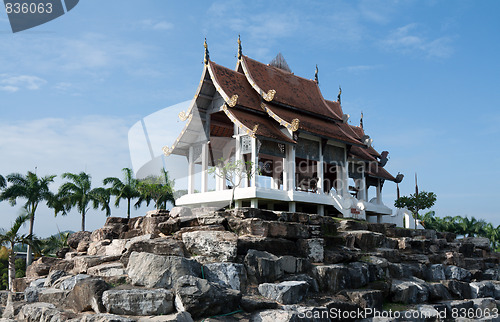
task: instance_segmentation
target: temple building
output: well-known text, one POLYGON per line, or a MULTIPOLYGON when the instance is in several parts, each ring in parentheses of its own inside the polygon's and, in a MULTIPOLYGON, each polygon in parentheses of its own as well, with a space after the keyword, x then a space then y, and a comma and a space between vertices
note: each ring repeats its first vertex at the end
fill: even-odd
POLYGON ((372 141, 364 131, 362 121, 359 126, 350 125, 341 105, 341 90, 336 100, 324 99, 319 87, 317 67, 314 81, 293 74, 280 53, 270 64, 258 62, 242 54, 241 43, 238 38, 238 61, 234 70, 218 65, 210 59, 206 40, 204 66, 200 83, 189 110, 180 113, 179 118, 186 123, 173 145, 163 148, 164 153, 185 156, 188 162, 188 192, 176 200, 177 206, 229 206, 234 194, 235 207, 253 207, 273 210, 292 211, 366 219, 381 222, 383 215, 390 215, 393 211, 381 202, 383 187, 386 181, 401 182, 403 175, 395 177, 384 169, 388 152, 379 153, 371 146, 372 141), (245 168, 239 181, 224 179, 224 167, 229 164, 241 164, 245 168))

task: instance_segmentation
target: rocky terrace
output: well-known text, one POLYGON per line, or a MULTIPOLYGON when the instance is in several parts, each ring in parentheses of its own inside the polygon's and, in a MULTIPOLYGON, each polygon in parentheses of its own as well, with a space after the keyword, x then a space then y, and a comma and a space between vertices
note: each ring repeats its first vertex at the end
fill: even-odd
POLYGON ((226 211, 213 208, 195 208, 174 207, 171 211, 152 211, 145 216, 130 219, 114 217, 108 218, 104 227, 93 232, 77 232, 69 237, 69 248, 58 253, 59 258, 42 257, 28 267, 25 278, 15 279, 15 293, 2 292, 0 296, 3 321, 97 321, 101 322, 122 321, 339 321, 500 321, 496 316, 500 302, 500 256, 490 250, 488 238, 468 238, 457 240, 453 234, 424 230, 410 230, 398 228, 391 224, 378 224, 300 213, 278 212, 247 208, 226 211))

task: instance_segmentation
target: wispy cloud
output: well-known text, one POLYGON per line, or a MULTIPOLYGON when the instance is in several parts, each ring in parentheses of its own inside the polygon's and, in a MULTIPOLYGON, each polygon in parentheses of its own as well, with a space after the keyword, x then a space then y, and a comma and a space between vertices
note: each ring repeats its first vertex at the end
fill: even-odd
POLYGON ((388 49, 398 51, 404 53, 413 53, 422 54, 430 58, 447 58, 453 53, 453 49, 451 45, 452 39, 449 37, 440 37, 433 39, 428 39, 418 24, 412 23, 396 29, 392 31, 386 39, 381 44, 388 49))
POLYGON ((142 20, 140 23, 141 26, 146 29, 157 30, 163 30, 161 31, 173 29, 174 27, 173 23, 166 21, 157 21, 149 19, 145 20, 142 20))
POLYGON ((47 83, 47 81, 39 77, 31 75, 20 75, 14 76, 7 74, 0 74, 0 90, 10 92, 16 92, 22 89, 34 90, 38 90, 42 86, 47 83))
POLYGON ((350 73, 358 73, 372 70, 381 68, 381 65, 357 65, 353 66, 347 66, 339 68, 338 71, 346 71, 350 73))

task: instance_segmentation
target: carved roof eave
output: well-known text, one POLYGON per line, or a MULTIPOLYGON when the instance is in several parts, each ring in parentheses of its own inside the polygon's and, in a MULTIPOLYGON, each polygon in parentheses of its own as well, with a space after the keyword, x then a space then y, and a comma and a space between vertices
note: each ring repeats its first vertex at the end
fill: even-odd
POLYGON ((226 104, 224 104, 221 108, 229 119, 240 129, 245 133, 250 136, 254 138, 256 138, 256 132, 258 128, 258 124, 255 125, 253 129, 251 129, 246 126, 235 117, 233 113, 231 113, 231 112, 226 104))
POLYGON ((286 127, 289 130, 293 132, 297 131, 299 128, 299 119, 296 118, 291 121, 293 122, 288 122, 282 118, 274 112, 271 109, 268 105, 263 102, 262 101, 261 106, 261 107, 268 115, 282 126, 286 127))
POLYGON ((277 90, 271 89, 267 92, 266 92, 258 86, 256 82, 251 75, 245 61, 244 56, 241 56, 241 58, 238 62, 237 68, 241 66, 245 75, 247 79, 247 80, 254 89, 264 100, 269 102, 273 100, 277 90))
POLYGON ((238 95, 236 94, 230 97, 229 96, 223 89, 220 84, 213 70, 211 63, 211 61, 209 61, 208 66, 208 71, 210 75, 212 81, 216 89, 216 90, 221 96, 229 107, 233 107, 236 106, 238 99, 238 95))

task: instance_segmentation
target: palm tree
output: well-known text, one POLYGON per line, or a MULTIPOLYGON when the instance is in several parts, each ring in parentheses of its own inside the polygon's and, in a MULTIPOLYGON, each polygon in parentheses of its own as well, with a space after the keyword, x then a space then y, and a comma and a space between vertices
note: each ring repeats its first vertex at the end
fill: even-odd
POLYGON ((6 186, 6 182, 5 178, 1 175, 0 176, 0 189, 5 187, 6 186))
POLYGON ((89 209, 89 204, 92 203, 92 207, 96 209, 101 205, 101 210, 106 211, 106 216, 110 215, 109 201, 110 197, 109 191, 101 187, 92 189, 91 184, 91 176, 84 172, 80 172, 79 174, 67 173, 62 174, 62 178, 70 180, 69 181, 60 186, 57 198, 58 199, 56 213, 62 212, 62 215, 66 215, 75 205, 81 216, 81 230, 85 232, 85 218, 86 214, 89 209))
POLYGON ((473 237, 476 235, 484 235, 485 233, 485 228, 484 228, 486 224, 484 220, 479 220, 479 222, 476 218, 472 217, 470 219, 466 216, 467 217, 458 217, 457 219, 461 232, 465 237, 466 233, 468 237, 473 237))
POLYGON ((3 229, 0 233, 0 245, 10 246, 8 265, 8 287, 11 292, 13 288, 13 283, 15 276, 15 262, 16 254, 14 250, 14 246, 19 243, 25 244, 33 247, 37 248, 38 242, 36 238, 34 239, 30 233, 29 235, 19 234, 20 228, 32 217, 26 213, 17 217, 15 221, 10 230, 5 232, 3 229))
POLYGON ((488 223, 485 227, 485 236, 490 239, 492 249, 496 251, 497 251, 500 245, 500 225, 495 228, 491 223, 488 223))
POLYGON ((175 205, 174 192, 173 188, 174 184, 174 180, 170 180, 168 173, 164 168, 160 176, 150 176, 142 180, 138 184, 138 190, 140 191, 141 195, 137 203, 139 204, 146 200, 147 206, 152 200, 155 204, 155 209, 166 209, 167 201, 175 205))
MULTIPOLYGON (((111 184, 110 191, 112 195, 116 196, 115 203, 115 207, 119 207, 120 202, 122 199, 127 200, 127 218, 130 219, 131 205, 131 200, 134 199, 140 198, 141 194, 138 188, 138 180, 133 177, 133 173, 131 169, 127 168, 123 168, 122 170, 124 174, 124 182, 115 177, 109 177, 104 179, 103 184, 106 185, 111 184)), ((140 205, 142 200, 141 199, 133 205, 137 209, 140 205)))
MULTIPOLYGON (((16 205, 17 198, 22 198, 27 200, 23 207, 28 214, 30 222, 28 237, 33 235, 35 213, 40 202, 46 201, 47 206, 52 207, 54 206, 54 194, 49 189, 49 184, 54 181, 55 175, 50 175, 42 177, 38 177, 35 173, 29 171, 26 176, 16 173, 7 175, 7 180, 10 184, 0 195, 0 200, 9 200, 12 206, 16 205)), ((30 265, 32 261, 32 248, 28 243, 26 262, 26 266, 30 265)))

